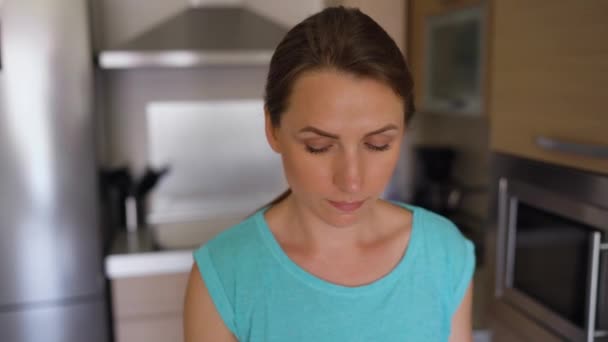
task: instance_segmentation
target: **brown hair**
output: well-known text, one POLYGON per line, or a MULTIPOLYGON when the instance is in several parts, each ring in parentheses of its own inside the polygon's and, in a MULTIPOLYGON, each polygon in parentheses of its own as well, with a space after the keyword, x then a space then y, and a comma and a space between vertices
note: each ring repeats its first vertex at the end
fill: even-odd
MULTIPOLYGON (((341 6, 328 8, 305 19, 290 30, 278 45, 271 59, 266 85, 264 101, 273 126, 279 127, 282 115, 288 107, 290 93, 297 78, 304 72, 323 69, 331 69, 381 81, 391 87, 395 93, 405 101, 404 122, 408 123, 414 113, 412 77, 403 55, 395 43, 381 26, 360 10, 341 6)), ((271 202, 271 206, 288 197, 292 191, 288 189, 271 202)))
POLYGON ((291 29, 277 47, 271 59, 265 90, 265 107, 270 115, 273 126, 280 126, 281 117, 287 108, 290 94, 296 79, 304 72, 326 68, 333 69, 363 77, 369 77, 384 82, 394 90, 405 102, 404 121, 408 123, 414 111, 412 91, 413 83, 411 75, 403 55, 393 40, 374 20, 359 10, 341 7, 331 7, 309 17, 291 29))

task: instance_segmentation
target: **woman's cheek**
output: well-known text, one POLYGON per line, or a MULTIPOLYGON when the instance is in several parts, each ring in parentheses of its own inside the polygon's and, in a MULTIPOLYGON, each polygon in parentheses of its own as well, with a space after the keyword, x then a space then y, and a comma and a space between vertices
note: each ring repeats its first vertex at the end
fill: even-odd
POLYGON ((287 180, 291 186, 305 192, 313 192, 320 188, 322 189, 327 187, 324 181, 327 176, 328 168, 324 164, 324 160, 318 156, 317 156, 304 151, 298 154, 295 153, 284 159, 285 171, 287 180))
POLYGON ((366 161, 366 165, 368 165, 367 173, 368 177, 367 181, 373 185, 374 191, 382 192, 384 188, 389 182, 392 176, 399 158, 399 151, 391 151, 389 152, 378 152, 381 153, 387 153, 383 156, 379 156, 382 158, 375 158, 376 156, 372 155, 370 160, 366 161))

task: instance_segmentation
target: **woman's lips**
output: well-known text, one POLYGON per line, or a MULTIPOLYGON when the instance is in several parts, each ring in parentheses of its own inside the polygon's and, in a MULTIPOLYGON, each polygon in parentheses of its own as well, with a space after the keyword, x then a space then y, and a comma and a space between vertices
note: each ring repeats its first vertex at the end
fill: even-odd
POLYGON ((361 207, 364 202, 365 201, 349 202, 337 202, 329 200, 329 203, 333 206, 341 211, 346 212, 352 212, 356 210, 361 207))

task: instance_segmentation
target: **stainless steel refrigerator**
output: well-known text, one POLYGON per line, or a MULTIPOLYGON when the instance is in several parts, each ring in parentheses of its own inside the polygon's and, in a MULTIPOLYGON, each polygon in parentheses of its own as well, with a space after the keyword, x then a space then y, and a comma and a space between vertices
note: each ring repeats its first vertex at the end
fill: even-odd
POLYGON ((0 125, 0 342, 44 341, 49 342, 108 341, 101 240, 98 221, 93 103, 93 70, 87 0, 5 0, 1 10, 0 125))

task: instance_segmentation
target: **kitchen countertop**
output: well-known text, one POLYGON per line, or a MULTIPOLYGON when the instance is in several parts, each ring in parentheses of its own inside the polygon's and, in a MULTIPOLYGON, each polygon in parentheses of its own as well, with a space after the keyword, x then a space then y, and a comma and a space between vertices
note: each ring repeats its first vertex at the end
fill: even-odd
POLYGON ((149 229, 143 228, 134 233, 120 232, 114 240, 110 252, 105 258, 105 274, 110 279, 164 274, 189 272, 193 262, 192 249, 160 250, 155 246, 152 233, 149 229))
POLYGON ((232 214, 203 219, 177 222, 152 224, 140 228, 135 232, 128 232, 122 231, 116 235, 109 254, 105 257, 105 272, 107 277, 111 279, 119 278, 189 272, 192 266, 193 260, 192 254, 194 250, 211 239, 222 231, 241 222, 249 213, 232 214))

